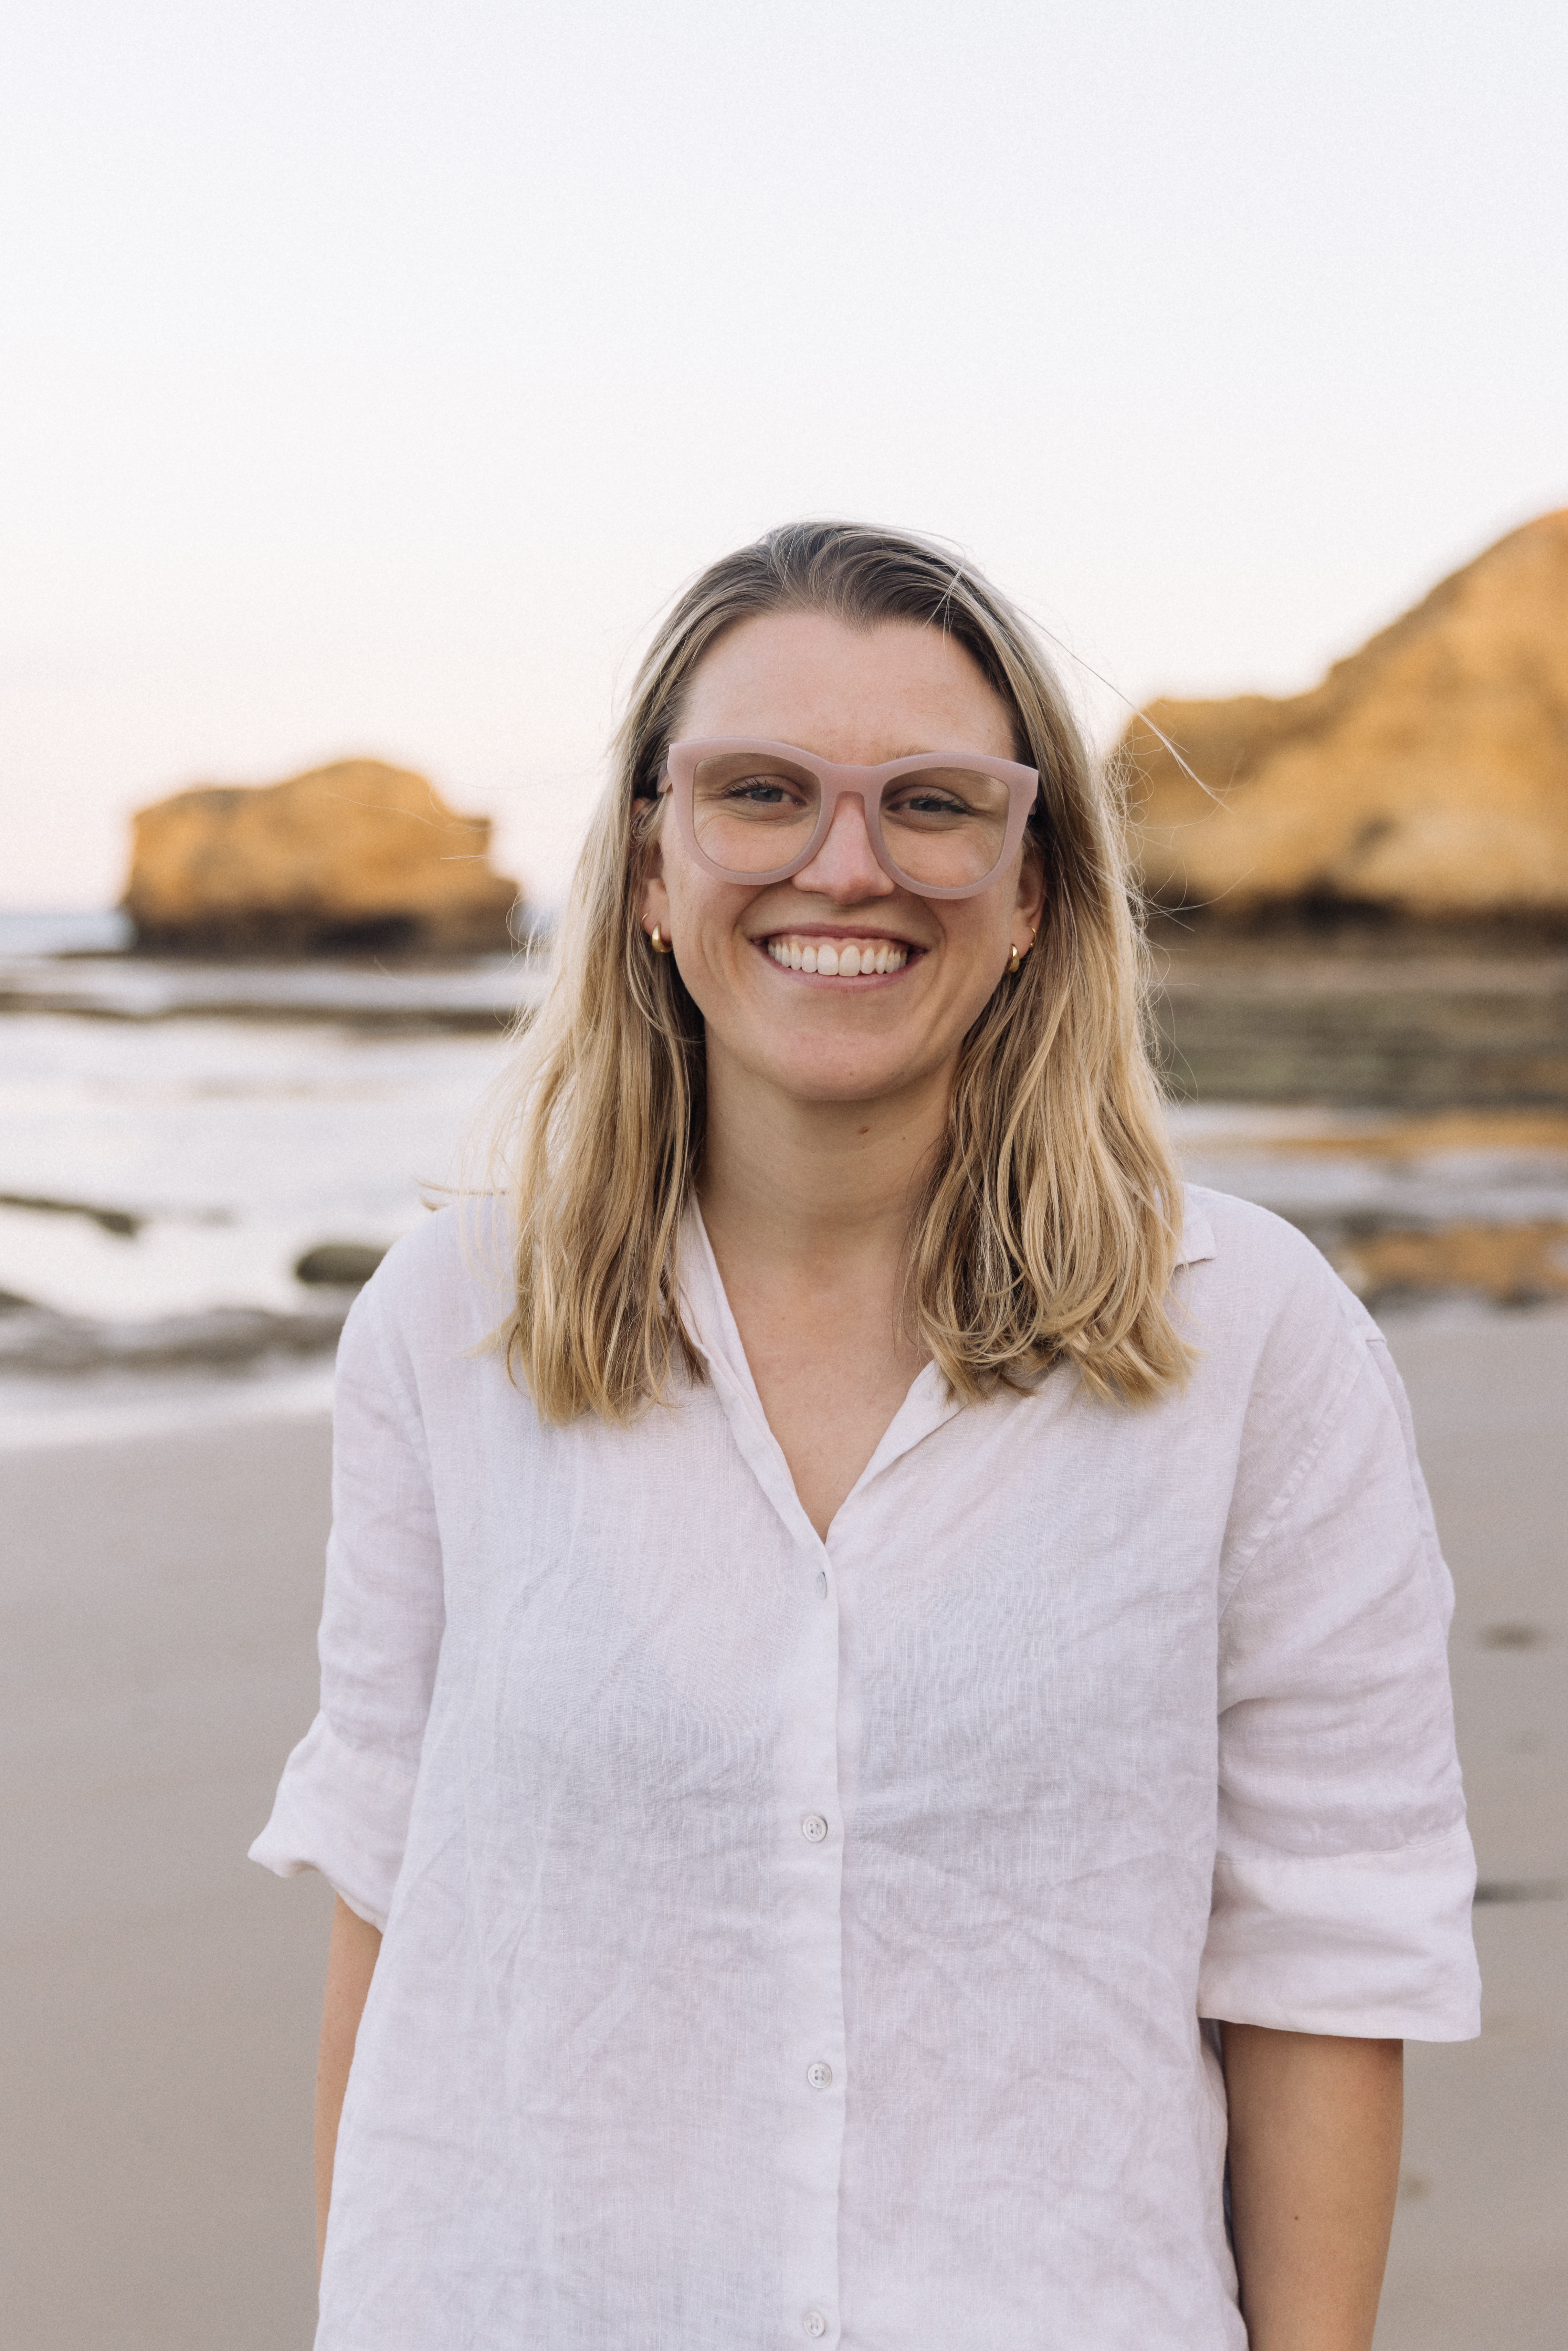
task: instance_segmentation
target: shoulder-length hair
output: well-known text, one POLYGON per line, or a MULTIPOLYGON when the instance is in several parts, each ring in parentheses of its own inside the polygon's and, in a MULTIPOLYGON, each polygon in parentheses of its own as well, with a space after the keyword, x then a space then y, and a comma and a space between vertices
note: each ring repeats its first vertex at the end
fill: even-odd
POLYGON ((589 1410, 621 1424, 664 1394, 676 1364, 701 1380, 704 1365, 683 1323, 677 1281, 678 1235, 705 1148, 704 1025, 673 958, 653 955, 638 918, 645 846, 659 820, 658 784, 693 673, 721 633, 747 616, 812 611, 860 628, 895 619, 936 627, 965 648, 1011 714, 1019 758, 1041 778, 1027 838, 1043 865, 1048 892, 1038 942, 1015 977, 1003 979, 962 1043, 945 1145, 925 1172, 911 1221, 905 1311, 915 1334, 960 1400, 1030 1384, 1063 1362, 1101 1398, 1146 1401, 1180 1382, 1188 1360, 1166 1303, 1179 1230, 1180 1192, 1145 1040, 1140 939, 1125 876, 1122 810, 1113 779, 1092 758, 1046 657, 1019 613, 974 569, 915 535, 835 522, 784 526, 712 565, 677 599, 641 664, 559 929, 550 990, 501 1089, 494 1182, 511 1199, 516 1304, 496 1335, 546 1420, 563 1422, 589 1410))

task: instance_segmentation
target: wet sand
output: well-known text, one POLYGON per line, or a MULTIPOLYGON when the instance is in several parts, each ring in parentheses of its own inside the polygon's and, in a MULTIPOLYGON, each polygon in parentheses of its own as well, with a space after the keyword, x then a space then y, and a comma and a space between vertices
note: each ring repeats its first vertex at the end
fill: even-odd
MULTIPOLYGON (((169 1435, 52 1446, 0 1456, 0 1524, 5 1527, 4 1762, 0 2019, 5 2043, 0 2264, 7 2279, 5 2339, 24 2351, 307 2351, 313 2302, 308 2142, 314 2039, 329 1896, 314 1877, 279 1884, 245 1861, 286 1751, 310 1719, 329 1464, 326 1422, 312 1414, 169 1435)), ((1458 1313, 1390 1323, 1412 1395, 1459 1602, 1452 1655, 1484 1896, 1476 1915, 1488 1993, 1483 2039, 1458 2049, 1412 2048, 1405 2182, 1377 2351, 1555 2351, 1568 2299, 1568 1315, 1458 1313)))

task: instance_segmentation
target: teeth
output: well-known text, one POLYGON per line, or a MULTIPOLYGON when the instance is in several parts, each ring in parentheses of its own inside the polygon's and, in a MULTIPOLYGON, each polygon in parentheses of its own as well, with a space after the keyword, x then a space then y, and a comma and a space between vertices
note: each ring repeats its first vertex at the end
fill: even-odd
POLYGON ((845 942, 841 947, 823 940, 805 940, 790 937, 773 937, 766 943, 770 958, 790 969, 829 977, 852 977, 900 970, 907 961, 908 950, 904 945, 887 941, 845 942))

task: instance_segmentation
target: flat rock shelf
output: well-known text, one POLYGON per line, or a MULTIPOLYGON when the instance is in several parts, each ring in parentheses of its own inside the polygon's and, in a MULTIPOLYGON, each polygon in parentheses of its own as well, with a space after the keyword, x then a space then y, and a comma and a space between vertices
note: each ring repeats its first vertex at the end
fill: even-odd
POLYGON ((1350 952, 1251 939, 1157 940, 1155 1014, 1166 1085, 1176 1101, 1296 1102, 1425 1108, 1568 1106, 1568 951, 1435 948, 1392 935, 1385 945, 1350 952))

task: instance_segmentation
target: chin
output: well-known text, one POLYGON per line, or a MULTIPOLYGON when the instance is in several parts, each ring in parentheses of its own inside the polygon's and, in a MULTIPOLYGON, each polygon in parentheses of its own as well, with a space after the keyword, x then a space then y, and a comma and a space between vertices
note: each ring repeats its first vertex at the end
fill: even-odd
POLYGON ((863 1049, 839 1053, 817 1051, 770 1059, 766 1072, 781 1090, 799 1101, 826 1104, 867 1101, 901 1092, 930 1073, 934 1056, 907 1052, 866 1052, 863 1049))

